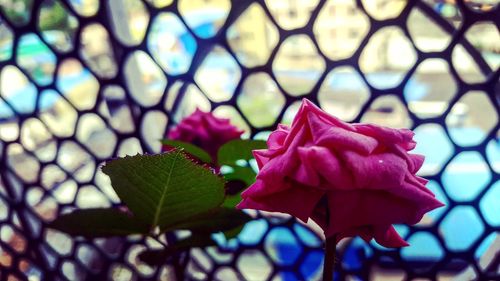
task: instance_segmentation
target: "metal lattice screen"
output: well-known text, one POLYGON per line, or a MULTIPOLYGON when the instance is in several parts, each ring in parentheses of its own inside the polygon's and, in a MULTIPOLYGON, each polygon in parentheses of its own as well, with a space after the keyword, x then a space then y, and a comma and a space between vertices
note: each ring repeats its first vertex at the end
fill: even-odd
MULTIPOLYGON (((151 268, 137 260, 137 253, 145 247, 155 247, 154 243, 137 236, 126 239, 74 239, 46 228, 46 224, 60 213, 73 209, 116 205, 118 200, 98 167, 105 159, 140 152, 158 152, 165 130, 198 107, 228 118, 247 131, 247 137, 263 138, 279 122, 290 122, 301 98, 306 97, 346 121, 361 121, 415 129, 419 149, 428 159, 420 173, 431 180, 429 186, 447 206, 431 213, 415 227, 398 226, 398 231, 413 245, 408 249, 388 251, 374 244, 366 244, 357 238, 345 242, 339 247, 341 263, 338 277, 347 280, 437 278, 460 275, 466 279, 494 279, 500 276, 500 201, 500 158, 498 110, 500 45, 498 1, 403 1, 315 0, 311 1, 145 0, 98 1, 94 0, 2 0, 0 20, 0 279, 5 280, 149 280, 168 279, 169 267, 151 268)), ((238 239, 221 243, 221 247, 193 251, 189 265, 190 278, 197 280, 312 280, 320 278, 322 257, 321 240, 311 229, 287 217, 259 215, 258 219, 248 225, 238 239)))

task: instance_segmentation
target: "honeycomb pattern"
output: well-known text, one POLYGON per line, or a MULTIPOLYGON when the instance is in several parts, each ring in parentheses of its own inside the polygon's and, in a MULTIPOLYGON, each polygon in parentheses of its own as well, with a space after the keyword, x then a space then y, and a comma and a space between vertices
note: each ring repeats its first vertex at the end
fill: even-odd
MULTIPOLYGON (((401 250, 387 250, 374 243, 367 244, 358 238, 347 240, 338 246, 340 263, 336 277, 340 280, 385 280, 390 276, 400 280, 448 278, 455 275, 465 279, 491 280, 500 278, 500 211, 498 202, 500 197, 499 52, 498 5, 491 1, 318 0, 314 1, 146 0, 101 1, 95 0, 3 0, 0 6, 0 280, 171 280, 171 266, 151 267, 139 261, 137 255, 143 248, 158 248, 157 242, 140 237, 85 240, 47 229, 46 224, 59 214, 78 208, 117 206, 119 201, 107 178, 97 167, 107 158, 161 150, 159 140, 167 129, 198 108, 229 118, 246 132, 245 137, 264 138, 279 122, 290 123, 303 96, 344 120, 370 122, 415 130, 419 153, 426 154, 427 160, 420 173, 430 179, 428 186, 447 206, 430 213, 415 227, 397 226, 398 232, 413 245, 401 250)), ((227 240, 217 235, 220 246, 192 251, 187 264, 190 280, 319 280, 323 257, 321 239, 314 226, 304 225, 286 216, 255 213, 256 219, 247 225, 237 239, 227 240)))

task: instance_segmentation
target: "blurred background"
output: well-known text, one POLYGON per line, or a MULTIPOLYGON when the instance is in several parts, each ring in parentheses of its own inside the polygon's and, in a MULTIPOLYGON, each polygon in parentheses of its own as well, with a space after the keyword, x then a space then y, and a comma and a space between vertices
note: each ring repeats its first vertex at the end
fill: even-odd
MULTIPOLYGON (((348 122, 366 122, 415 130, 418 145, 414 152, 425 154, 427 160, 418 174, 430 179, 428 186, 446 206, 430 213, 415 227, 397 226, 398 231, 412 246, 399 250, 388 250, 373 243, 367 244, 358 238, 346 240, 339 246, 338 280, 499 280, 500 276, 500 129, 498 120, 500 47, 498 0, 418 0, 328 0, 178 0, 0 0, 0 280, 169 280, 170 267, 152 268, 138 261, 139 250, 155 246, 145 238, 87 240, 68 236, 45 227, 58 214, 77 208, 107 207, 119 203, 108 181, 98 168, 107 158, 141 153, 158 153, 165 131, 198 108, 229 119, 246 132, 245 137, 265 139, 277 123, 290 123, 303 97, 307 97, 328 112, 348 122)), ((220 239, 220 246, 194 251, 189 266, 189 280, 320 280, 322 264, 322 242, 314 229, 285 216, 258 214, 258 219, 248 224, 238 238, 228 241, 220 239)))

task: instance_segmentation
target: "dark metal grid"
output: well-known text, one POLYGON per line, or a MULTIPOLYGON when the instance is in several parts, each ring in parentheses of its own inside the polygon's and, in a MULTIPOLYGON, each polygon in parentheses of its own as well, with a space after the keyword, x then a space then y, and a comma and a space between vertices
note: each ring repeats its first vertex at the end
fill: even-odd
MULTIPOLYGON (((158 109, 163 112, 172 120, 177 104, 171 112, 166 112, 162 106, 174 81, 182 81, 195 84, 194 74, 215 44, 223 46, 236 60, 242 72, 241 78, 231 99, 226 102, 212 104, 213 108, 222 105, 233 105, 248 124, 247 119, 236 105, 236 100, 246 77, 253 73, 264 71, 277 81, 272 69, 272 63, 276 56, 279 46, 273 50, 267 64, 249 69, 238 62, 225 37, 227 29, 251 3, 258 2, 279 32, 279 45, 290 36, 297 34, 308 34, 326 63, 326 69, 307 97, 317 104, 318 98, 316 94, 329 71, 340 66, 353 66, 359 73, 363 74, 357 63, 362 50, 367 44, 370 37, 383 26, 398 26, 410 38, 406 24, 406 20, 412 8, 418 6, 428 16, 453 36, 450 45, 442 52, 424 53, 415 48, 418 56, 417 61, 397 87, 381 90, 374 87, 362 76, 371 93, 370 99, 363 107, 354 121, 358 121, 376 98, 393 93, 407 106, 402 94, 404 87, 420 62, 428 58, 443 58, 449 63, 451 73, 458 86, 458 92, 450 102, 448 109, 439 117, 422 120, 409 111, 414 128, 421 124, 436 123, 445 128, 448 139, 450 135, 444 120, 454 104, 470 90, 480 90, 488 93, 491 103, 498 109, 498 87, 499 71, 490 69, 481 56, 463 37, 465 31, 475 22, 488 20, 495 23, 498 29, 499 8, 481 14, 471 11, 461 0, 457 3, 463 15, 463 24, 455 31, 452 26, 426 5, 418 1, 411 1, 397 18, 381 21, 370 18, 370 28, 357 51, 348 60, 332 61, 322 54, 312 30, 313 24, 326 1, 322 0, 312 12, 309 22, 302 28, 287 31, 279 27, 263 0, 251 1, 232 1, 232 7, 225 23, 216 35, 207 39, 201 38, 188 29, 197 42, 198 48, 187 74, 174 76, 164 73, 169 82, 161 102, 154 106, 144 107, 138 104, 127 89, 123 67, 127 56, 135 50, 142 50, 149 53, 145 39, 137 46, 130 47, 123 44, 113 35, 107 3, 102 3, 96 15, 87 18, 78 16, 79 26, 76 33, 80 34, 82 27, 97 21, 109 30, 110 38, 118 68, 118 74, 115 78, 99 79, 100 88, 95 107, 89 110, 77 111, 79 116, 92 112, 99 114, 96 107, 103 102, 102 91, 105 85, 120 85, 125 89, 127 105, 131 110, 136 131, 131 133, 118 132, 106 122, 106 126, 115 133, 119 141, 136 136, 145 151, 151 151, 140 132, 141 121, 147 112, 158 109), (485 83, 469 84, 462 81, 451 63, 451 55, 454 45, 462 44, 475 60, 485 74, 492 72, 485 83)), ((127 259, 127 250, 145 243, 144 239, 112 239, 106 242, 99 241, 104 247, 96 247, 97 241, 89 241, 76 238, 70 254, 61 254, 51 248, 43 238, 47 223, 35 213, 26 201, 28 187, 41 186, 41 178, 30 184, 24 183, 7 164, 7 147, 12 143, 21 143, 17 140, 0 143, 1 153, 1 198, 8 204, 8 216, 0 225, 11 225, 26 242, 25 250, 17 251, 10 241, 0 241, 2 251, 9 253, 12 259, 9 266, 1 265, 1 280, 12 278, 26 279, 26 270, 22 269, 25 264, 29 264, 30 272, 36 272, 44 280, 65 280, 63 265, 65 261, 75 262, 77 279, 101 280, 110 278, 111 266, 118 264, 130 269, 134 278, 144 280, 156 280, 160 274, 158 269, 147 275, 142 274, 127 259), (76 249, 81 245, 87 245, 98 253, 90 262, 95 267, 92 271, 76 257, 76 249), (117 248, 114 255, 108 254, 117 248)), ((455 205, 465 205, 455 202, 448 196, 450 207, 433 226, 421 228, 434 234, 446 254, 442 260, 427 271, 416 272, 409 263, 404 261, 399 251, 385 252, 372 247, 373 255, 362 258, 362 266, 355 270, 349 270, 344 267, 338 269, 342 280, 348 275, 367 280, 373 265, 391 265, 404 271, 408 280, 418 277, 436 278, 437 274, 453 260, 458 259, 472 266, 480 279, 500 278, 495 270, 500 264, 499 257, 486 270, 482 270, 474 257, 474 251, 487 236, 500 228, 491 226, 480 216, 485 229, 482 235, 466 252, 456 253, 448 251, 437 227, 455 205), (388 257, 392 262, 386 263, 388 257)), ((227 265, 235 269, 240 279, 244 279, 236 265, 239 256, 244 250, 253 249, 265 256, 268 262, 272 261, 263 244, 270 230, 280 225, 292 228, 294 219, 267 220, 268 228, 260 243, 253 245, 239 244, 236 250, 219 249, 233 252, 233 257, 227 265)), ((35 21, 42 1, 34 1, 32 17, 28 24, 14 29, 14 46, 18 45, 20 35, 32 32, 40 34, 35 21)), ((498 123, 482 143, 475 146, 463 147, 453 144, 454 156, 463 151, 478 151, 486 160, 486 144, 494 139, 499 127, 498 123)), ((300 242, 303 252, 294 265, 286 269, 293 271, 296 279, 304 279, 300 272, 300 265, 308 253, 321 250, 320 246, 312 248, 300 242)), ((206 273, 202 278, 213 279, 217 269, 225 265, 212 258, 212 270, 201 269, 200 261, 195 256, 192 260, 192 266, 206 273)), ((64 54, 53 51, 58 57, 56 69, 65 58, 80 58, 78 51, 81 36, 76 36, 73 51, 64 54)), ((474 201, 464 204, 472 206, 480 213, 478 206, 480 199, 499 178, 488 162, 493 176, 488 185, 474 201)), ((179 15, 176 3, 166 8, 157 9, 147 4, 150 18, 154 19, 160 12, 168 11, 179 15)), ((39 100, 37 95, 37 107, 33 114, 23 114, 16 112, 15 108, 4 101, 16 114, 18 126, 31 117, 37 117, 39 100)), ((276 120, 281 120, 287 107, 301 98, 286 95, 286 104, 276 120)), ((65 140, 78 142, 74 136, 64 138, 55 137, 58 150, 65 140)), ((273 263, 269 279, 286 268, 273 263)), ((17 48, 14 47, 11 59, 2 63, 16 65, 17 48)), ((275 125, 258 129, 252 128, 251 136, 261 131, 272 130, 275 125)), ((55 89, 55 81, 47 86, 37 87, 39 93, 45 89, 55 89)), ((439 173, 428 178, 440 182, 443 168, 439 173)), ((59 204, 58 213, 66 207, 74 206, 74 202, 69 204, 59 204)), ((40 163, 42 167, 52 164, 57 165, 56 160, 40 163)), ((49 191, 45 191, 43 198, 54 196, 49 191)), ((418 229, 411 227, 407 237, 418 229)), ((79 59, 83 66, 90 70, 85 61, 79 59)), ((66 175, 70 180, 74 176, 67 170, 66 175)), ((11 28, 16 25, 4 17, 11 28)), ((77 15, 70 5, 65 3, 67 8, 77 15)), ((366 13, 360 0, 356 3, 366 13)), ((286 93, 282 86, 277 83, 281 92, 286 93)), ((175 103, 182 99, 182 90, 175 103)), ((93 154, 84 146, 80 147, 88 153, 93 154)), ((79 187, 88 184, 76 181, 79 187)), ((94 175, 88 183, 95 183, 94 175)), ((117 155, 117 145, 112 154, 117 155)), ((37 156, 26 150, 27 155, 37 156)), ((18 68, 29 78, 25 70, 18 68)), ((95 159, 96 164, 104 159, 95 159)), ((451 162, 452 156, 443 167, 451 162)), ((57 81, 57 72, 53 80, 57 81)))

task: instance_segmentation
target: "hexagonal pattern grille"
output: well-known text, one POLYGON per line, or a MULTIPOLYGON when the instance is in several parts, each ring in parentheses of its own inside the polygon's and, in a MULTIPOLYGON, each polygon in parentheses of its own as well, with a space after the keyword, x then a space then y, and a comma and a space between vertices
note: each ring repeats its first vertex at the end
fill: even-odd
MULTIPOLYGON (((388 251, 375 244, 368 245, 356 238, 341 244, 338 278, 353 280, 368 280, 370 275, 395 274, 403 279, 444 277, 460 273, 470 279, 500 279, 500 197, 499 90, 499 8, 490 1, 386 0, 370 1, 218 0, 125 0, 121 1, 73 0, 0 0, 0 276, 1 280, 106 280, 168 280, 169 267, 152 268, 138 261, 136 254, 145 247, 152 247, 151 242, 137 236, 127 239, 74 239, 46 228, 46 223, 62 212, 75 208, 103 207, 118 204, 107 179, 97 168, 107 158, 142 152, 159 152, 159 141, 167 129, 198 107, 232 119, 233 123, 246 130, 246 137, 262 138, 280 122, 290 122, 303 96, 346 121, 375 123, 415 129, 419 152, 428 157, 421 173, 430 179, 429 186, 447 206, 432 212, 415 227, 398 226, 398 231, 414 246, 396 251, 388 251)), ((322 258, 321 240, 311 229, 287 217, 258 215, 236 240, 221 243, 221 247, 193 251, 188 265, 190 278, 197 280, 312 280, 320 278, 322 258)))

